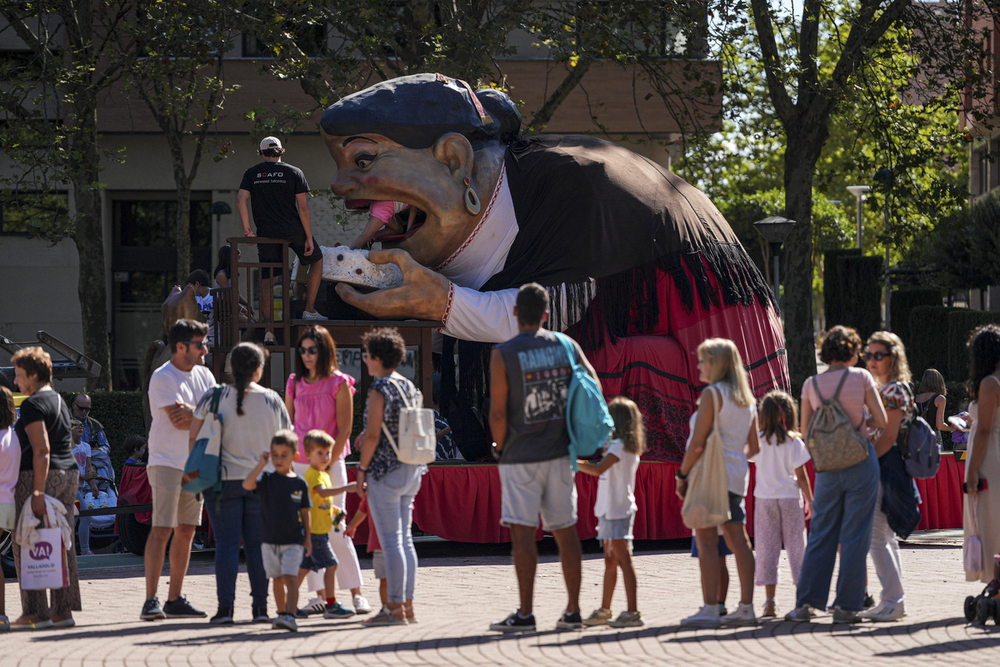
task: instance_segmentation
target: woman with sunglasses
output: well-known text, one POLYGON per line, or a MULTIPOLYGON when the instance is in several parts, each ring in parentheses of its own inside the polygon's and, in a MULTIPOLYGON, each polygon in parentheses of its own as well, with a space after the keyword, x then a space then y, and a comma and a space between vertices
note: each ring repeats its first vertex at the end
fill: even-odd
MULTIPOLYGON (((915 403, 909 384, 911 376, 903 343, 895 333, 879 331, 870 336, 864 357, 868 368, 878 383, 880 396, 887 416, 885 427, 868 429, 882 469, 874 515, 870 553, 882 586, 880 603, 871 609, 863 612, 862 616, 877 622, 896 621, 905 616, 900 553, 895 533, 890 525, 883 503, 886 488, 894 489, 893 484, 903 484, 899 497, 907 496, 914 483, 904 474, 905 479, 887 474, 893 464, 902 465, 902 459, 892 450, 900 436, 905 436, 915 415, 915 403), (890 459, 894 456, 900 459, 895 462, 890 459)), ((912 497, 912 510, 916 508, 916 493, 912 497)))
MULTIPOLYGON (((298 436, 300 449, 295 466, 298 473, 303 475, 309 466, 303 444, 305 434, 314 429, 321 429, 335 439, 329 474, 334 488, 348 484, 345 459, 351 452, 349 439, 353 426, 353 399, 355 379, 339 370, 335 342, 326 328, 321 326, 310 326, 304 329, 298 340, 295 358, 295 373, 290 375, 286 387, 285 402, 298 436)), ((368 601, 361 595, 362 575, 353 541, 340 530, 330 534, 330 542, 339 563, 337 573, 340 587, 351 591, 356 613, 367 613, 371 610, 368 601)), ((335 591, 324 591, 323 571, 309 573, 306 580, 310 591, 317 591, 317 597, 304 606, 305 612, 322 613, 328 597, 333 599, 335 591)), ((345 493, 332 498, 333 505, 345 509, 345 493)))
MULTIPOLYGON (((796 608, 785 616, 786 620, 807 622, 815 615, 814 610, 826 610, 833 571, 839 546, 841 551, 840 568, 833 608, 833 623, 856 623, 864 604, 867 553, 871 542, 872 520, 878 488, 879 468, 874 449, 869 443, 869 454, 866 460, 843 469, 817 473, 810 531, 797 591, 796 608)), ((841 385, 837 400, 853 426, 860 430, 865 424, 865 408, 871 415, 870 424, 885 426, 885 414, 872 374, 856 366, 862 342, 855 329, 835 325, 828 331, 821 344, 820 360, 828 365, 828 370, 806 380, 802 389, 801 412, 802 431, 807 432, 812 417, 824 400, 831 401, 841 385)))

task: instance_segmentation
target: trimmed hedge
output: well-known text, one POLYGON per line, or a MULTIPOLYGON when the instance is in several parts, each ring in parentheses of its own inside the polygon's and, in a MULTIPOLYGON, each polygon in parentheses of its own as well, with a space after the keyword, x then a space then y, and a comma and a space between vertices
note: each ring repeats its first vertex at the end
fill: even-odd
POLYGON ((842 321, 838 323, 855 328, 864 341, 873 333, 881 329, 881 285, 880 280, 883 270, 883 259, 872 256, 853 256, 849 255, 840 258, 838 262, 843 289, 844 299, 840 306, 842 310, 842 321))
POLYGON ((960 404, 968 398, 966 385, 965 382, 946 382, 946 406, 945 421, 948 416, 956 415, 962 411, 960 404))
MULTIPOLYGON (((122 449, 124 441, 129 435, 138 434, 147 437, 142 410, 143 393, 136 391, 112 391, 90 393, 92 404, 91 416, 103 425, 111 450, 110 456, 116 473, 116 478, 120 477, 121 471, 127 458, 122 449)), ((70 407, 76 394, 69 392, 60 392, 70 407)))
POLYGON ((838 263, 842 258, 848 256, 861 256, 861 250, 854 249, 832 249, 824 252, 824 296, 825 328, 827 329, 839 324, 844 324, 844 303, 847 299, 842 279, 843 272, 838 263))
POLYGON ((937 369, 947 379, 951 378, 948 367, 949 361, 948 314, 961 309, 938 306, 917 306, 912 309, 909 316, 908 328, 910 333, 910 341, 906 344, 908 361, 914 377, 919 379, 927 368, 937 369))
POLYGON ((903 341, 904 345, 910 347, 911 339, 909 324, 909 316, 912 309, 918 306, 942 306, 942 295, 940 290, 932 288, 904 288, 892 291, 891 298, 892 329, 903 341))
POLYGON ((970 335, 974 329, 983 324, 1000 324, 1000 312, 994 311, 982 311, 966 309, 956 309, 948 315, 948 367, 949 373, 946 378, 956 382, 967 381, 969 372, 967 343, 970 335))

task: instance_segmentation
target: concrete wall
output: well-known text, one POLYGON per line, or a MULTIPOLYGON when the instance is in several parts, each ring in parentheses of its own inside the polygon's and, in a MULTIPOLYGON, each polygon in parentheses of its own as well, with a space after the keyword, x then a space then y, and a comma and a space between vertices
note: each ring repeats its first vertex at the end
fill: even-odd
MULTIPOLYGON (((43 330, 82 351, 82 337, 80 307, 77 294, 79 261, 75 244, 67 239, 53 246, 41 240, 10 236, 0 236, 0 334, 16 342, 36 341, 36 331, 43 330)), ((83 380, 59 381, 55 386, 61 390, 78 390, 83 388, 83 380)), ((9 355, 0 350, 0 366, 9 366, 9 355)))

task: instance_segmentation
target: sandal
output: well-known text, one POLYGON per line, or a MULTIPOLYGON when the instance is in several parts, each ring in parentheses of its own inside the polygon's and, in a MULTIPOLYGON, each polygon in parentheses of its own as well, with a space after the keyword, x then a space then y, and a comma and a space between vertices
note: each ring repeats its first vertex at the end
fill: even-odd
POLYGON ((377 627, 396 626, 407 625, 406 617, 400 615, 405 613, 402 607, 392 611, 387 605, 382 607, 378 615, 360 622, 363 627, 377 627))
POLYGON ((404 616, 406 621, 410 624, 415 624, 419 621, 416 619, 412 603, 409 605, 404 605, 404 616))

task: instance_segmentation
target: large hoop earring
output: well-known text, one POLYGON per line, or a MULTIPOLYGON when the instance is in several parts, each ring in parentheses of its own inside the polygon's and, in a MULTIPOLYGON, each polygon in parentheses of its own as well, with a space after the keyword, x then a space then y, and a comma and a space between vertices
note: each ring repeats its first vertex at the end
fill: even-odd
POLYGON ((463 182, 466 188, 464 194, 464 201, 465 207, 468 213, 473 216, 477 216, 481 211, 481 201, 476 192, 472 189, 469 178, 465 178, 463 182))

